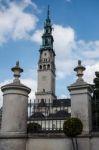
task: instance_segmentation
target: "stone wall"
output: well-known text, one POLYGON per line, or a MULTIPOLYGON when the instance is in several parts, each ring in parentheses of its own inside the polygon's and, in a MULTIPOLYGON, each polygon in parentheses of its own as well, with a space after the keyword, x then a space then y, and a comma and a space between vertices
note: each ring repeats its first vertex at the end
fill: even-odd
MULTIPOLYGON (((0 150, 73 150, 72 145, 71 139, 67 138, 63 135, 54 135, 56 134, 51 135, 47 134, 46 135, 42 134, 44 135, 33 135, 23 136, 17 137, 19 136, 11 136, 9 137, 5 135, 6 136, 1 136, 0 134, 0 150)), ((81 136, 77 138, 78 144, 78 150, 99 150, 99 146, 98 148, 99 142, 99 135, 90 135, 85 136, 81 136)))
MULTIPOLYGON (((31 136, 28 137, 27 142, 26 150, 73 150, 72 145, 71 139, 64 137, 66 136, 61 137, 59 136, 53 137, 53 136, 51 137, 47 135, 48 136, 43 137, 39 137, 31 136)), ((99 136, 82 136, 77 139, 78 143, 78 150, 99 150, 98 144, 99 146, 99 136)))
POLYGON ((26 139, 24 138, 3 138, 1 139, 0 137, 0 150, 26 150, 26 139))
POLYGON ((27 142, 27 146, 26 150, 71 150, 72 149, 71 144, 71 140, 70 139, 62 138, 28 138, 27 142))

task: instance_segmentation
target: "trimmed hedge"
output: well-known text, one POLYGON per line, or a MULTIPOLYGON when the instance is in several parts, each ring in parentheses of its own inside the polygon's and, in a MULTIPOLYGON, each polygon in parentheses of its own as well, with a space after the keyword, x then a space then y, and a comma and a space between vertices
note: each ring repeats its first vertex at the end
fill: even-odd
POLYGON ((83 125, 80 119, 76 118, 70 118, 65 121, 64 122, 63 126, 63 130, 66 136, 71 137, 75 137, 80 134, 81 134, 83 129, 83 125))
POLYGON ((34 123, 29 123, 27 126, 27 132, 30 133, 36 133, 40 132, 42 128, 40 124, 33 122, 34 123))

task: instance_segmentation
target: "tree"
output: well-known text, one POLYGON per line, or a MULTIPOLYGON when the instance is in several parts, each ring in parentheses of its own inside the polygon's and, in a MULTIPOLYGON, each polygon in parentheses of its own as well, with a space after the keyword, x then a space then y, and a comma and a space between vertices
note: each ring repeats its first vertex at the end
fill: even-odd
POLYGON ((73 147, 73 150, 76 150, 74 149, 78 150, 77 137, 77 135, 81 134, 83 129, 83 126, 81 120, 77 118, 70 118, 65 121, 64 122, 63 126, 63 130, 66 136, 71 138, 73 147), (75 144, 73 138, 75 138, 76 145, 76 149, 75 147, 75 144))

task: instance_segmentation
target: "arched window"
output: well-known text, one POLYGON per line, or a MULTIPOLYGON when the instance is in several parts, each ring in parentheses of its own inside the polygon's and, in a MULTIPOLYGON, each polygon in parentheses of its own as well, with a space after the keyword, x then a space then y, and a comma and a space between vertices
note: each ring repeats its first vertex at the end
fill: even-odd
POLYGON ((43 69, 46 69, 46 65, 43 65, 43 69))
POLYGON ((45 39, 45 45, 48 45, 48 39, 45 39))
POLYGON ((42 69, 42 65, 40 65, 39 67, 40 71, 42 69))
POLYGON ((47 62, 47 59, 45 58, 42 60, 45 62, 47 62))
POLYGON ((44 102, 44 99, 41 99, 42 102, 44 102))
POLYGON ((50 65, 48 63, 47 68, 48 69, 50 69, 50 65))
POLYGON ((45 63, 45 58, 43 60, 45 63))
POLYGON ((45 57, 47 54, 48 53, 44 53, 45 57))
POLYGON ((41 99, 41 107, 44 106, 44 99, 41 99))

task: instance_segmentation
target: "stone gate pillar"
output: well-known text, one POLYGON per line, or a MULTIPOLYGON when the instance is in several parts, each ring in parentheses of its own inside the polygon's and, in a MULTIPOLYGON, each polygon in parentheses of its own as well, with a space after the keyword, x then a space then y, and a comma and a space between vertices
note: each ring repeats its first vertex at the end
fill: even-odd
POLYGON ((1 87, 1 89, 3 93, 3 111, 2 115, 1 132, 1 137, 3 137, 3 138, 0 143, 0 149, 7 150, 25 150, 25 146, 26 142, 25 140, 27 129, 27 115, 28 99, 28 95, 30 92, 30 88, 26 87, 25 85, 21 84, 19 79, 21 71, 22 73, 23 71, 24 70, 19 67, 19 62, 17 62, 16 65, 12 70, 14 72, 14 76, 15 78, 13 81, 13 83, 9 84, 6 85, 1 87))
POLYGON ((92 129, 91 108, 91 98, 92 100, 91 94, 93 90, 91 85, 85 82, 82 77, 83 77, 83 72, 85 69, 86 68, 81 65, 81 61, 79 59, 78 64, 78 66, 73 70, 77 72, 77 74, 78 78, 75 83, 69 86, 68 89, 70 91, 71 99, 71 115, 72 117, 76 117, 80 119, 82 121, 83 125, 83 133, 89 133, 92 129))

